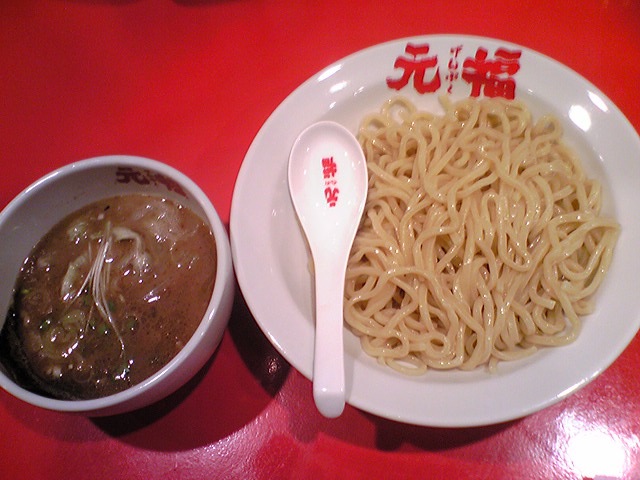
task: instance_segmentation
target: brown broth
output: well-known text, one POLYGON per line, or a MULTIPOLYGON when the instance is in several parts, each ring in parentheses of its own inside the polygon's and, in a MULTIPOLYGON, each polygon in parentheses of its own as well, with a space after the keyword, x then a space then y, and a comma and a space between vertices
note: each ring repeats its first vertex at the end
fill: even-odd
POLYGON ((145 380, 169 362, 190 339, 206 311, 213 289, 217 265, 215 242, 209 227, 192 211, 169 200, 153 196, 133 194, 109 198, 89 205, 63 219, 38 243, 26 260, 16 282, 13 302, 0 335, 0 360, 21 385, 54 398, 87 399, 110 395, 145 380))

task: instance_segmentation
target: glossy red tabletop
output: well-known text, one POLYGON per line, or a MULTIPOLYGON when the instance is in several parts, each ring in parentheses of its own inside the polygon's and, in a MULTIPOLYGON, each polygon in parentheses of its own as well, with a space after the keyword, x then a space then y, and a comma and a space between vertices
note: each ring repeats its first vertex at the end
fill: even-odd
MULTIPOLYGON (((109 154, 141 155, 168 163, 194 179, 209 196, 228 226, 234 184, 246 151, 267 117, 297 86, 324 67, 355 51, 392 39, 427 34, 454 33, 494 37, 542 52, 569 66, 601 89, 640 131, 640 3, 636 0, 576 0, 394 1, 138 0, 3 0, 0 4, 0 202, 2 208, 21 190, 52 169, 80 159, 109 154)), ((361 479, 533 479, 640 478, 640 335, 636 337, 619 358, 592 383, 560 402, 528 417, 499 425, 464 429, 443 429, 412 426, 382 419, 348 406, 340 419, 328 420, 315 410, 310 382, 287 363, 268 342, 238 292, 228 330, 210 362, 189 384, 156 405, 127 414, 95 419, 41 410, 0 391, 0 477, 10 479, 218 479, 361 479)))

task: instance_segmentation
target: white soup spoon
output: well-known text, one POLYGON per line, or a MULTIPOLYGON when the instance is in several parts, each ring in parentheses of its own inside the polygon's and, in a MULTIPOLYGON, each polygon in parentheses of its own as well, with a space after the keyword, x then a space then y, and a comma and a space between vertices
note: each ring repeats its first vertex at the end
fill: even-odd
POLYGON ((368 177, 366 161, 358 141, 346 128, 334 122, 322 121, 310 126, 301 133, 295 142, 290 153, 288 169, 289 188, 294 207, 309 244, 313 260, 315 279, 315 336, 313 374, 313 396, 318 410, 327 418, 335 418, 342 413, 345 403, 345 385, 343 331, 343 310, 345 275, 348 258, 363 211, 367 193, 368 177))

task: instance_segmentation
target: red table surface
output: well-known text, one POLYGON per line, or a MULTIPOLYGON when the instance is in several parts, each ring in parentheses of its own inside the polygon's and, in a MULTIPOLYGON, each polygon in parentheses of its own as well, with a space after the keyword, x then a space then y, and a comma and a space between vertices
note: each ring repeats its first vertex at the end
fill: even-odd
MULTIPOLYGON (((3 0, 0 7, 0 204, 4 206, 23 188, 53 168, 84 158, 114 153, 141 155, 172 164, 200 183, 228 224, 234 183, 246 151, 265 119, 292 90, 323 67, 355 51, 392 39, 425 34, 460 33, 493 37, 516 43, 554 57, 594 83, 617 104, 636 129, 640 130, 640 104, 637 87, 640 76, 640 2, 636 0, 565 0, 408 1, 160 0, 59 0, 55 1, 3 0)), ((129 414, 95 419, 51 412, 30 406, 0 391, 0 477, 10 479, 154 479, 231 479, 328 478, 531 479, 640 478, 640 335, 636 337, 616 362, 592 383, 560 403, 525 418, 500 425, 465 429, 442 429, 411 426, 382 419, 348 406, 340 419, 327 420, 314 409, 310 382, 289 365, 267 341, 238 293, 228 330, 212 360, 189 384, 158 404, 129 414)))

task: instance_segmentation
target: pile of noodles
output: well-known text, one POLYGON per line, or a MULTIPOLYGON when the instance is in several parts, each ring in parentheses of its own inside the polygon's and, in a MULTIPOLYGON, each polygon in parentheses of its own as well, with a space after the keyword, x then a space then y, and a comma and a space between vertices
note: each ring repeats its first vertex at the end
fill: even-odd
POLYGON ((345 321, 358 337, 365 352, 392 368, 407 374, 421 374, 429 368, 470 370, 484 364, 492 370, 499 361, 517 359, 532 353, 540 346, 557 346, 571 343, 580 331, 580 317, 593 311, 592 298, 610 264, 620 227, 615 220, 600 216, 602 198, 600 183, 586 177, 578 158, 562 141, 562 127, 557 119, 548 115, 535 122, 524 103, 499 99, 469 99, 454 104, 443 98, 444 113, 441 117, 419 110, 404 97, 397 97, 363 120, 358 136, 368 162, 370 181, 365 213, 348 261, 345 292, 345 321))

